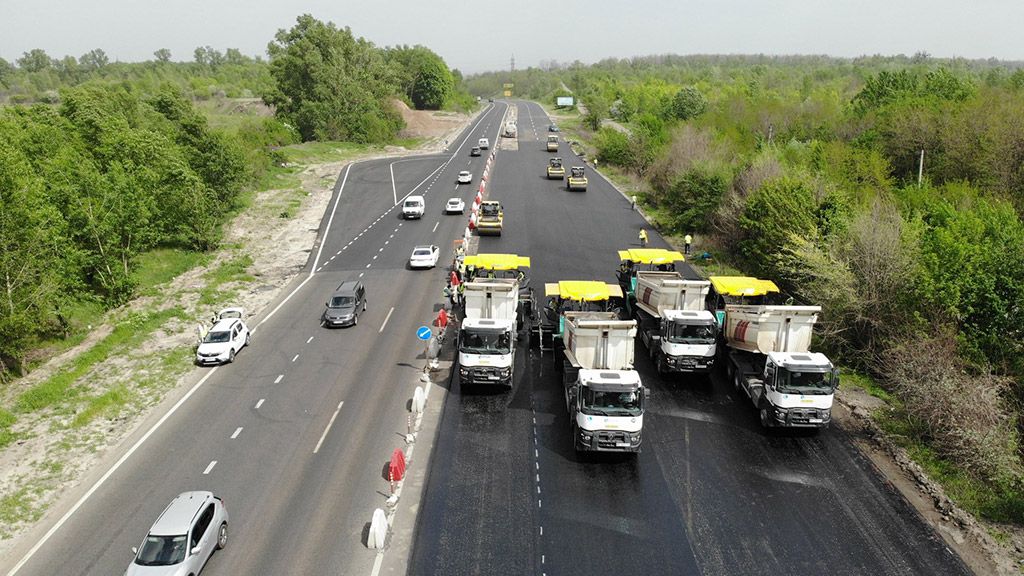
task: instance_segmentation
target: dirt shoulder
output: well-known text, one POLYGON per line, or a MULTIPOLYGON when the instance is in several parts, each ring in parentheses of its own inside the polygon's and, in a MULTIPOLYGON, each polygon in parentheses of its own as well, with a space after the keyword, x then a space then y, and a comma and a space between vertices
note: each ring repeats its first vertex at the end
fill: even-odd
POLYGON ((206 264, 192 269, 121 308, 110 312, 104 325, 97 326, 80 345, 53 358, 27 376, 4 388, 0 401, 7 406, 22 392, 69 368, 78 356, 102 342, 118 325, 162 314, 168 319, 129 350, 118 349, 74 381, 75 397, 96 397, 116 391, 121 402, 82 424, 83 404, 59 404, 54 407, 20 415, 14 429, 20 439, 0 451, 0 557, 13 547, 18 536, 32 528, 64 496, 68 495, 94 467, 147 420, 164 399, 189 387, 200 375, 191 362, 197 325, 227 305, 243 306, 248 316, 258 315, 305 267, 339 173, 352 162, 377 158, 441 152, 477 115, 415 111, 399 106, 408 127, 401 136, 426 140, 415 150, 392 146, 337 161, 303 166, 299 175, 302 188, 259 191, 249 209, 225 225, 223 248, 213 253, 206 264), (224 270, 241 264, 242 270, 224 280, 224 270))

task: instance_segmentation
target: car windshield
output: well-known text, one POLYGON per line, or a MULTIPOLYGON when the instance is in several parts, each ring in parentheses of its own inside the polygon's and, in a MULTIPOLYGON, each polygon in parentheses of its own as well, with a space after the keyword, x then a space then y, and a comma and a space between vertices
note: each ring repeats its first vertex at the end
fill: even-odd
POLYGON ((496 331, 478 331, 462 330, 460 351, 465 353, 476 354, 510 354, 510 341, 508 333, 496 331))
POLYGON ((829 372, 801 372, 779 369, 777 379, 778 391, 785 394, 826 395, 833 393, 833 389, 829 372))
POLYGON ((161 536, 148 535, 136 558, 135 563, 144 566, 166 566, 179 564, 185 559, 187 535, 161 536))
POLYGON ((711 325, 687 325, 674 322, 669 325, 666 337, 669 343, 684 344, 713 344, 715 341, 715 331, 711 325))
POLYGON ((224 343, 230 340, 230 331, 210 331, 206 336, 203 341, 205 343, 224 343))
POLYGON ((350 307, 354 305, 354 297, 350 296, 333 296, 329 304, 329 308, 339 308, 350 307))
POLYGON ((410 208, 414 208, 420 206, 420 202, 417 200, 410 200, 405 202, 404 207, 410 208))
POLYGON ((431 256, 432 252, 431 250, 427 249, 418 249, 414 251, 413 255, 416 256, 431 256))
POLYGON ((599 391, 585 386, 583 393, 581 410, 584 414, 610 416, 640 416, 643 412, 642 396, 636 391, 622 392, 615 392, 599 391))

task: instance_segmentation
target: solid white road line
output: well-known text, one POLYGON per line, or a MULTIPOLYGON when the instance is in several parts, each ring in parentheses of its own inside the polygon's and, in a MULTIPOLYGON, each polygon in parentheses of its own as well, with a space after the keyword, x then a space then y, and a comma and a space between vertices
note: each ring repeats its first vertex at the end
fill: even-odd
POLYGON ((210 463, 205 470, 204 469, 203 475, 208 475, 216 465, 217 461, 215 460, 210 462, 210 463))
POLYGON ((123 455, 113 465, 43 536, 7 574, 7 576, 14 576, 31 558, 81 507, 136 451, 143 443, 187 401, 216 371, 218 367, 214 367, 202 378, 180 399, 123 455))
POLYGON ((230 437, 232 439, 236 439, 239 435, 243 429, 243 427, 238 427, 230 437))
POLYGON ((387 315, 378 332, 378 333, 382 333, 383 330, 387 324, 394 310, 394 307, 391 307, 387 315))
POLYGON ((331 428, 334 422, 344 403, 345 402, 341 401, 338 406, 331 418, 321 437, 313 451, 314 454, 318 453, 319 450, 323 442, 331 428))
POLYGON ((389 169, 390 173, 393 192, 393 204, 398 204, 397 198, 397 194, 395 181, 393 169, 394 162, 389 164, 389 169))
POLYGON ((283 378, 283 373, 282 375, 278 375, 276 379, 274 380, 274 384, 277 384, 281 382, 283 378))

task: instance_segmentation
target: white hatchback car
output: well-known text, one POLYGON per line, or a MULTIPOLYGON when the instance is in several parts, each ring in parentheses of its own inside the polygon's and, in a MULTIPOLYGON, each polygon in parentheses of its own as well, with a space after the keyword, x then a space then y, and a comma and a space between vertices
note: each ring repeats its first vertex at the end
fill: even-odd
POLYGON ((414 269, 421 268, 432 268, 436 266, 439 256, 439 248, 435 245, 421 245, 414 248, 409 261, 409 266, 414 269))
POLYGON ((233 361, 237 353, 245 346, 249 345, 251 339, 250 330, 242 319, 244 312, 241 308, 228 308, 221 311, 215 319, 213 325, 200 341, 196 350, 196 363, 200 365, 229 363, 233 361))
POLYGON ((463 213, 465 209, 465 203, 462 199, 457 197, 454 197, 447 200, 445 207, 445 213, 463 213))
POLYGON ((472 182, 473 176, 471 172, 467 171, 461 171, 458 176, 457 180, 459 184, 468 184, 472 182))
POLYGON ((228 539, 228 514, 223 500, 207 491, 194 491, 180 494, 167 506, 152 526, 141 546, 131 549, 137 555, 126 571, 124 576, 171 576, 199 574, 215 550, 223 549, 228 539))

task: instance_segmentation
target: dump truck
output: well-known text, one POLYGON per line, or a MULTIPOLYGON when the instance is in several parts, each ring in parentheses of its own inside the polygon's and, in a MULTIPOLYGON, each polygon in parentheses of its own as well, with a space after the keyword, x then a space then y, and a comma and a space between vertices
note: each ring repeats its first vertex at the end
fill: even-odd
POLYGON ((559 138, 557 134, 550 134, 547 136, 546 147, 547 152, 557 152, 559 148, 559 138))
POLYGON ((588 182, 585 173, 584 167, 578 166, 571 167, 571 173, 567 180, 567 190, 571 191, 575 190, 586 191, 588 182))
POLYGON ((531 337, 535 338, 541 349, 557 347, 561 344, 561 339, 564 329, 564 321, 563 314, 570 311, 583 311, 602 312, 615 311, 621 307, 622 291, 616 284, 610 284, 598 281, 560 281, 558 282, 545 284, 546 304, 536 317, 531 328, 531 337))
POLYGON ((550 158, 546 174, 548 179, 563 179, 565 176, 565 167, 563 166, 562 159, 557 157, 555 158, 550 158))
POLYGON ((659 374, 682 373, 709 374, 713 368, 717 351, 716 343, 718 327, 714 314, 705 309, 705 302, 711 282, 704 280, 686 280, 677 272, 649 271, 638 271, 636 275, 635 310, 640 340, 645 346, 659 374))
MULTIPOLYGON (((726 371, 737 393, 748 398, 757 410, 762 427, 823 428, 829 426, 834 393, 839 381, 839 372, 826 355, 810 351, 813 328, 821 311, 821 306, 776 305, 766 304, 725 304, 723 332, 727 350, 726 371)), ((765 286, 755 284, 750 287, 754 293, 765 286)))
POLYGON ((503 222, 503 209, 500 203, 496 201, 490 200, 481 202, 479 207, 476 225, 477 233, 480 235, 494 234, 500 236, 502 232, 503 222))
POLYGON ((781 293, 773 281, 741 276, 711 276, 707 279, 711 282, 710 288, 706 301, 706 308, 713 313, 720 328, 725 325, 725 307, 730 304, 756 305, 781 304, 783 300, 781 293))
POLYGON ((530 258, 516 254, 496 253, 482 253, 466 256, 463 261, 465 272, 464 277, 466 281, 472 281, 478 279, 501 279, 516 280, 519 291, 519 305, 517 309, 517 330, 524 331, 528 330, 537 312, 533 286, 529 286, 530 279, 527 271, 530 267, 530 258))
POLYGON ((562 363, 564 396, 570 422, 574 448, 578 452, 600 451, 637 453, 641 451, 643 418, 648 392, 633 367, 636 324, 635 320, 621 320, 612 312, 570 312, 565 313, 565 346, 554 361, 562 363))
POLYGON ((654 248, 619 250, 620 266, 616 274, 620 285, 627 298, 627 310, 632 316, 634 304, 634 297, 637 280, 637 273, 641 271, 675 271, 677 263, 684 262, 684 256, 680 252, 671 250, 654 248))
POLYGON ((464 297, 465 316, 461 323, 458 335, 458 353, 460 385, 494 385, 512 388, 519 302, 519 285, 515 279, 479 279, 464 283, 464 297))

